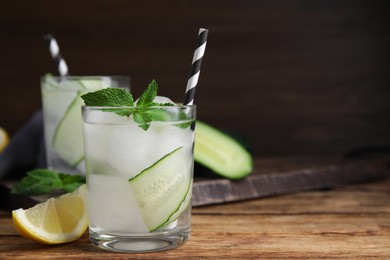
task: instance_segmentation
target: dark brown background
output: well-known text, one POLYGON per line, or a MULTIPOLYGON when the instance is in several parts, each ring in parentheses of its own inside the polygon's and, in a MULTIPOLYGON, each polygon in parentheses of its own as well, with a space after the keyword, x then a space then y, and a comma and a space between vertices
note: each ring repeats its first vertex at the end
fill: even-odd
POLYGON ((57 1, 0 1, 0 124, 13 135, 32 114, 41 107, 39 77, 47 72, 58 73, 42 36, 51 32, 57 39, 72 75, 125 74, 132 76, 132 91, 136 97, 154 77, 160 85, 160 94, 182 101, 199 26, 211 30, 196 96, 199 118, 220 128, 241 133, 247 137, 257 155, 341 153, 360 146, 390 144, 390 80, 389 51, 390 41, 386 1, 338 0, 287 0, 281 1, 217 0, 179 1, 83 1, 79 0, 57 1))

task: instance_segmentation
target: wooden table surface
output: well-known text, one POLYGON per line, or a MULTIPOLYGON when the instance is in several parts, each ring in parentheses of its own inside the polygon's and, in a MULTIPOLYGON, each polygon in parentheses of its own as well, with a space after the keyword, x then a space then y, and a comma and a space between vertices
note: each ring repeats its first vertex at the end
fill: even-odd
POLYGON ((244 259, 320 259, 328 258, 335 259, 390 259, 390 178, 372 182, 349 185, 330 190, 310 191, 259 199, 202 207, 193 208, 192 235, 189 241, 183 246, 174 250, 147 254, 139 254, 135 255, 107 252, 99 249, 91 244, 86 233, 78 240, 72 243, 54 246, 48 246, 40 245, 19 236, 13 228, 10 210, 0 209, 0 259, 29 259, 33 258, 44 259, 54 258, 79 259, 87 258, 105 259, 130 258, 149 259, 153 258, 160 259, 206 258, 213 259, 227 258, 244 259))

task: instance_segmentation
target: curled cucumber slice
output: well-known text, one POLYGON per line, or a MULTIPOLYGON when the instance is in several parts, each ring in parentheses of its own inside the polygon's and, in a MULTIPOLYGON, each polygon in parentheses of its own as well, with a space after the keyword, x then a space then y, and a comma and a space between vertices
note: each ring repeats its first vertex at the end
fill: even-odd
MULTIPOLYGON (((77 81, 81 90, 78 91, 76 96, 70 104, 57 126, 53 135, 52 144, 53 148, 60 158, 73 167, 77 166, 84 158, 83 134, 81 112, 81 106, 84 105, 81 95, 91 91, 95 91, 100 89, 109 87, 104 81, 94 80, 90 80, 81 80, 77 81)), ((68 82, 70 83, 74 84, 74 82, 68 82)))
POLYGON ((129 180, 133 190, 141 212, 142 217, 149 231, 151 232, 176 220, 179 216, 189 205, 191 196, 186 196, 190 191, 192 176, 191 166, 192 160, 190 154, 185 152, 185 148, 179 147, 163 157, 151 166, 129 180))

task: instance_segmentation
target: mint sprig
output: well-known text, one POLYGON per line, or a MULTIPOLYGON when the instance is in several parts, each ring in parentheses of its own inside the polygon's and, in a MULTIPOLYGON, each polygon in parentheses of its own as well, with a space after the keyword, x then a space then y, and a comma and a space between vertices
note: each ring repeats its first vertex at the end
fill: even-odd
POLYGON ((149 84, 147 88, 140 97, 137 103, 137 108, 138 106, 143 107, 150 106, 154 104, 153 101, 157 95, 158 86, 157 82, 153 79, 151 83, 149 84))
MULTIPOLYGON (((125 106, 132 107, 134 104, 134 100, 132 96, 129 92, 124 89, 116 88, 105 88, 94 92, 90 92, 83 95, 81 97, 84 101, 85 105, 90 106, 95 106, 116 107, 121 107, 125 106)), ((111 110, 109 111, 114 112, 122 116, 130 116, 133 110, 127 110, 119 109, 117 110, 111 110)))
POLYGON ((135 122, 139 124, 139 126, 145 130, 148 130, 149 127, 151 122, 155 119, 152 114, 148 113, 149 112, 147 109, 143 109, 151 106, 160 105, 158 104, 153 102, 153 101, 157 95, 158 86, 157 82, 153 79, 151 83, 148 85, 147 89, 143 92, 138 101, 136 104, 137 110, 134 111, 133 116, 135 122))
POLYGON ((37 169, 27 172, 27 176, 24 177, 12 188, 11 193, 14 194, 29 195, 33 195, 49 193, 55 190, 61 190, 67 192, 72 192, 80 186, 86 182, 84 177, 77 175, 70 175, 46 169, 37 169))
POLYGON ((90 92, 83 95, 82 94, 82 98, 87 106, 107 106, 111 107, 130 106, 134 106, 134 100, 132 96, 129 92, 124 89, 118 88, 105 88, 94 92, 90 92))
POLYGON ((172 118, 172 114, 162 109, 148 109, 153 106, 173 106, 173 104, 167 103, 157 103, 153 101, 157 97, 158 86, 157 82, 153 79, 136 103, 134 109, 134 100, 132 95, 124 89, 112 88, 107 88, 85 94, 80 97, 84 100, 85 105, 90 106, 113 107, 131 107, 127 110, 121 109, 107 109, 106 111, 118 113, 116 114, 129 117, 131 114, 134 120, 142 129, 146 130, 150 127, 150 123, 154 121, 166 121, 172 118))

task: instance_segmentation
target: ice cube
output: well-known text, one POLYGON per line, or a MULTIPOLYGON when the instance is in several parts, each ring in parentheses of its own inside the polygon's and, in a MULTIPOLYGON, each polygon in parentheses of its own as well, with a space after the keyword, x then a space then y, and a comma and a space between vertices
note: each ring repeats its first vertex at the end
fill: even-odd
POLYGON ((121 172, 129 178, 133 177, 144 169, 145 169, 145 165, 149 165, 155 159, 149 156, 150 147, 153 147, 158 137, 149 131, 145 131, 136 124, 134 122, 133 124, 116 126, 114 130, 112 131, 109 142, 109 146, 108 159, 111 166, 121 172))
POLYGON ((89 167, 89 161, 96 161, 106 163, 107 161, 109 150, 109 142, 112 130, 115 128, 116 124, 109 124, 105 125, 100 123, 102 121, 102 117, 110 117, 112 113, 99 112, 88 118, 88 123, 83 123, 84 133, 84 152, 87 159, 86 166, 89 167))
MULTIPOLYGON (((175 105, 175 102, 174 102, 170 99, 166 97, 162 96, 156 96, 153 101, 153 102, 158 103, 169 103, 175 105)), ((135 106, 138 102, 139 100, 139 98, 134 102, 135 106)))
POLYGON ((131 186, 127 180, 121 177, 98 174, 90 174, 88 178, 88 196, 89 210, 90 224, 92 228, 97 228, 102 229, 108 233, 120 234, 133 233, 148 233, 147 228, 141 216, 140 210, 132 190, 131 186))
POLYGON ((124 116, 121 116, 111 111, 102 111, 96 110, 90 113, 89 113, 87 118, 85 117, 84 116, 84 121, 91 124, 120 124, 124 123, 129 120, 129 118, 124 116))
POLYGON ((147 168, 151 166, 167 154, 180 147, 190 150, 192 150, 193 132, 189 129, 184 129, 164 123, 152 123, 147 132, 135 124, 119 126, 116 126, 111 133, 111 137, 109 141, 108 155, 110 165, 121 173, 129 178, 132 178, 147 168))
POLYGON ((153 101, 157 103, 169 103, 175 105, 175 102, 174 102, 170 99, 166 97, 162 96, 156 96, 153 101))
MULTIPOLYGON (((87 160, 86 165, 88 165, 88 160, 89 162, 92 158, 97 161, 105 161, 105 158, 108 151, 107 152, 108 144, 108 139, 104 138, 104 134, 100 134, 102 133, 101 129, 97 128, 100 127, 95 125, 89 124, 84 124, 84 140, 83 138, 84 144, 84 152, 87 160)), ((107 129, 101 128, 105 131, 107 129)))

